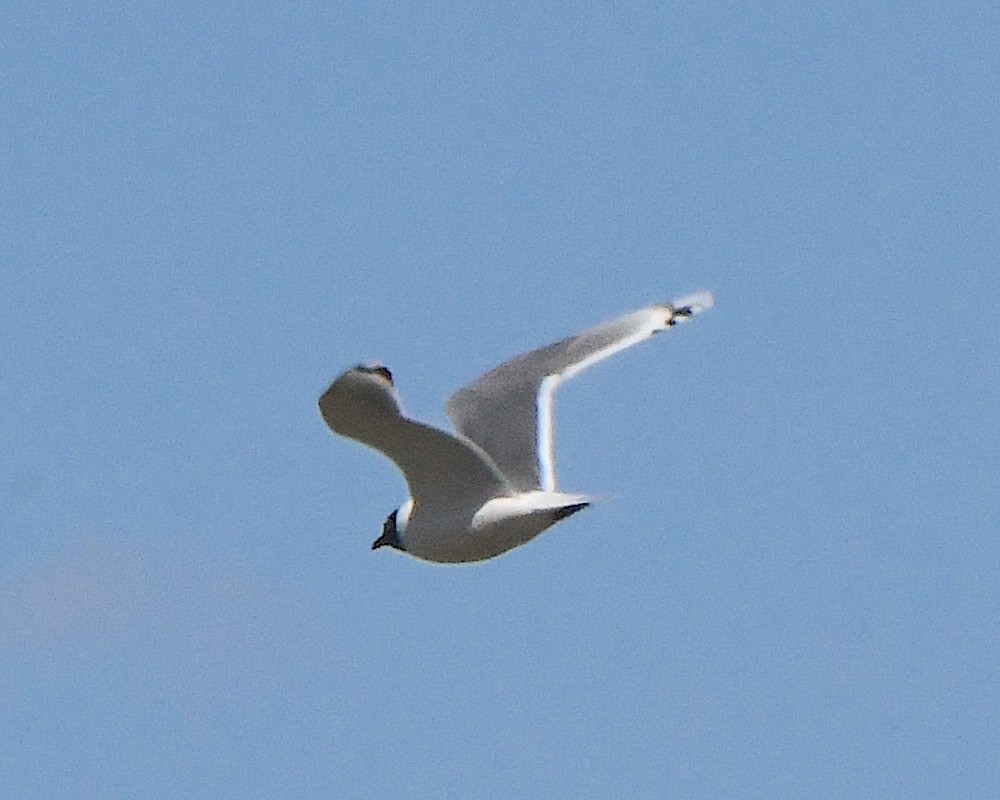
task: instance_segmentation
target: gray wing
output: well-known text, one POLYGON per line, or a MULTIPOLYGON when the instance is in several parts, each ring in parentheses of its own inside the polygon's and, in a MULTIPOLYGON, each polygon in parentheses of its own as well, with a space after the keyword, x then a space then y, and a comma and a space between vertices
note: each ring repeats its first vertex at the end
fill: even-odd
POLYGON ((376 450, 392 460, 403 474, 414 503, 434 503, 438 501, 480 503, 492 497, 510 494, 510 486, 487 456, 478 447, 447 432, 407 418, 402 414, 389 370, 379 367, 355 367, 340 375, 319 399, 319 409, 322 417, 332 431, 376 450))
POLYGON ((701 292, 632 313, 558 342, 524 354, 502 364, 453 394, 447 402, 447 412, 459 433, 481 447, 490 457, 507 480, 520 492, 535 489, 556 490, 552 454, 552 394, 560 383, 591 365, 711 307, 714 300, 709 292, 701 292))

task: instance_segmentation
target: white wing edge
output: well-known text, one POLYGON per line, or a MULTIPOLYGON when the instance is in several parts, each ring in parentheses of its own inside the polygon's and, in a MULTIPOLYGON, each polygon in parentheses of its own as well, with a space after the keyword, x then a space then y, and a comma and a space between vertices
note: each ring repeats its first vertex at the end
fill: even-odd
POLYGON ((633 335, 620 340, 555 374, 548 376, 541 382, 537 398, 538 427, 536 452, 539 464, 541 488, 545 491, 555 491, 555 482, 553 448, 552 398, 557 387, 564 381, 596 363, 636 344, 659 332, 686 321, 692 316, 712 308, 714 304, 714 297, 711 292, 703 290, 677 298, 662 306, 654 306, 636 313, 645 316, 633 335))

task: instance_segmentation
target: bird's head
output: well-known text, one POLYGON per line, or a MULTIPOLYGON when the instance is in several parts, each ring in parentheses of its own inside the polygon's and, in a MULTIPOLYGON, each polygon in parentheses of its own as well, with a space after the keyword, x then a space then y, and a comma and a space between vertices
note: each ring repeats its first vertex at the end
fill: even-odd
POLYGON ((386 545, 401 551, 406 551, 402 539, 402 534, 405 530, 413 504, 411 499, 402 507, 393 511, 384 521, 381 534, 372 544, 372 551, 386 545))

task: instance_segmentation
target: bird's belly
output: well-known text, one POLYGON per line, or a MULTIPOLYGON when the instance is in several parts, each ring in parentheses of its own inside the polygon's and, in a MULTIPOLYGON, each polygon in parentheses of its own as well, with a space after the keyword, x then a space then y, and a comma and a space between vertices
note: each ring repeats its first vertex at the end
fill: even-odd
POLYGON ((558 521, 552 506, 539 508, 533 497, 496 498, 474 512, 454 510, 449 512, 427 509, 424 515, 416 514, 410 519, 405 536, 405 550, 419 559, 441 563, 465 563, 486 560, 502 554, 531 540, 558 521))
POLYGON ((552 519, 542 519, 536 515, 517 518, 512 518, 476 527, 469 525, 458 527, 439 525, 433 533, 406 539, 406 551, 419 559, 441 563, 465 563, 485 560, 495 557, 531 540, 552 524, 552 519))
POLYGON ((476 510, 421 506, 417 506, 408 520, 407 525, 402 537, 405 551, 416 558, 428 561, 444 563, 458 563, 477 559, 470 556, 473 552, 473 530, 472 521, 476 510))

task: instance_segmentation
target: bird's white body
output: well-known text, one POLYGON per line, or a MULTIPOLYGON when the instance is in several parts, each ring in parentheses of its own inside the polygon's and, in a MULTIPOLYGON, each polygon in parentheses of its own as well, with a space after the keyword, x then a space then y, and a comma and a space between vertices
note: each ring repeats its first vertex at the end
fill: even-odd
POLYGON ((420 505, 415 508, 411 498, 400 510, 398 523, 407 552, 421 559, 442 563, 460 563, 487 560, 528 542, 554 524, 553 514, 575 506, 583 507, 591 502, 587 496, 557 492, 535 491, 516 495, 492 498, 474 510, 468 505, 420 505))
POLYGON ((354 367, 338 377, 319 400, 320 413, 332 431, 375 449, 394 461, 403 473, 411 496, 384 521, 383 532, 372 548, 388 545, 424 560, 447 564, 487 560, 528 542, 548 528, 590 504, 588 495, 562 493, 556 489, 552 452, 552 396, 560 382, 599 361, 713 306, 711 294, 703 292, 633 313, 507 361, 456 392, 446 405, 458 433, 450 433, 407 418, 402 412, 390 371, 382 365, 354 367))

